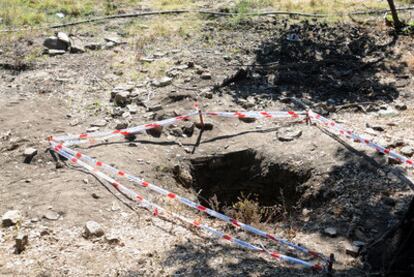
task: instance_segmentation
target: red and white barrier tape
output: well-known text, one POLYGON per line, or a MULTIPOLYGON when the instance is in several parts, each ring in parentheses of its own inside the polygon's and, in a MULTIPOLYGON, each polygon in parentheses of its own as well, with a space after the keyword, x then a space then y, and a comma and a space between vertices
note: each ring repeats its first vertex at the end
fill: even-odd
POLYGON ((65 146, 70 145, 83 143, 89 140, 105 140, 113 137, 118 138, 139 133, 143 131, 173 124, 183 120, 187 120, 192 116, 199 114, 201 120, 203 115, 236 118, 260 118, 273 119, 277 118, 286 119, 306 119, 306 113, 289 111, 287 112, 202 112, 198 110, 185 115, 172 118, 123 130, 118 130, 110 132, 100 132, 88 134, 82 134, 74 136, 50 137, 49 139, 54 151, 67 158, 72 162, 80 165, 94 174, 110 183, 123 194, 132 199, 137 200, 147 206, 154 208, 155 211, 161 211, 174 216, 186 222, 194 225, 195 222, 185 218, 180 215, 166 211, 164 208, 145 199, 140 195, 125 187, 98 169, 103 170, 113 175, 126 177, 129 180, 168 197, 172 199, 176 199, 180 202, 199 211, 222 220, 234 226, 279 243, 288 247, 322 260, 324 264, 316 263, 312 263, 298 258, 292 257, 273 251, 270 252, 262 247, 255 246, 245 241, 234 238, 203 224, 195 225, 214 235, 225 239, 245 248, 267 253, 279 260, 297 264, 320 271, 327 268, 327 258, 321 254, 272 235, 251 226, 243 223, 203 206, 193 202, 186 198, 177 195, 145 181, 141 178, 133 176, 83 154, 65 146))
POLYGON ((141 178, 132 175, 124 171, 118 169, 103 162, 99 161, 79 152, 73 150, 60 144, 56 144, 53 150, 57 151, 62 150, 71 155, 95 168, 100 170, 113 176, 126 178, 130 181, 135 183, 142 187, 149 189, 171 199, 174 199, 185 205, 198 211, 203 212, 209 215, 222 220, 231 225, 237 228, 240 228, 244 230, 279 243, 292 249, 294 249, 318 258, 328 259, 321 254, 310 250, 302 246, 297 245, 260 230, 252 226, 238 221, 221 213, 215 211, 192 201, 186 198, 164 189, 141 178))
POLYGON ((193 116, 198 114, 198 111, 194 111, 184 115, 171 118, 163 120, 126 129, 103 132, 84 133, 77 135, 73 135, 54 137, 50 137, 49 140, 61 142, 68 146, 70 145, 87 143, 92 141, 105 140, 112 138, 123 138, 127 136, 136 134, 152 129, 167 126, 178 123, 180 121, 188 120, 193 116))
MULTIPOLYGON (((87 157, 78 152, 74 156, 64 150, 69 149, 64 147, 60 144, 56 144, 55 142, 51 142, 54 151, 64 157, 71 161, 71 163, 81 166, 96 176, 105 180, 111 184, 114 188, 132 200, 140 203, 147 208, 151 208, 154 215, 158 215, 160 212, 166 215, 170 215, 215 236, 247 249, 265 253, 277 260, 289 263, 299 264, 305 267, 320 271, 325 270, 324 266, 318 263, 313 263, 297 258, 293 257, 274 251, 270 251, 260 246, 254 245, 246 241, 234 237, 230 235, 226 234, 196 220, 190 219, 176 213, 169 211, 158 205, 146 199, 141 195, 130 189, 122 185, 121 183, 110 177, 95 167, 92 166, 82 160, 82 159, 87 157)), ((168 198, 175 199, 180 196, 157 187, 158 191, 165 193, 168 198)), ((126 176, 125 172, 117 171, 118 176, 124 176, 130 179, 134 176, 126 176)), ((150 184, 144 181, 140 181, 140 184, 144 187, 148 187, 150 184)), ((104 168, 109 168, 109 165, 101 163, 98 166, 104 168)), ((203 211, 203 208, 198 210, 203 211)), ((137 179, 136 177, 131 180, 137 179)))
POLYGON ((414 168, 414 161, 392 150, 373 142, 373 141, 366 138, 354 132, 353 130, 346 128, 332 120, 326 118, 310 110, 308 113, 309 118, 311 122, 316 123, 327 129, 348 139, 358 143, 362 143, 375 150, 386 155, 391 158, 396 160, 401 163, 414 168))
POLYGON ((68 159, 73 163, 81 166, 97 176, 107 181, 124 195, 136 201, 153 210, 154 214, 161 212, 179 219, 217 237, 221 238, 248 249, 268 254, 279 260, 300 265, 320 271, 327 270, 329 261, 324 255, 262 231, 252 226, 245 224, 223 214, 217 212, 146 181, 139 177, 136 177, 102 162, 96 160, 86 155, 71 149, 65 146, 100 140, 105 140, 111 138, 122 138, 129 135, 133 135, 147 130, 175 124, 183 120, 187 120, 198 114, 203 121, 203 116, 214 116, 227 118, 286 119, 307 119, 325 128, 329 131, 356 142, 362 143, 410 167, 414 167, 414 161, 392 150, 379 145, 347 128, 310 110, 306 112, 296 112, 292 111, 284 112, 258 112, 254 111, 244 112, 202 112, 197 106, 197 110, 184 115, 126 129, 107 132, 98 132, 71 136, 51 137, 49 139, 54 151, 68 159), (103 172, 119 177, 124 177, 128 180, 167 197, 171 199, 175 199, 181 203, 198 211, 222 220, 236 227, 279 243, 290 248, 320 259, 322 263, 313 263, 273 251, 269 251, 264 248, 225 234, 198 221, 189 219, 181 215, 168 211, 162 207, 146 199, 142 196, 121 184, 103 172))
POLYGON ((263 111, 259 112, 201 112, 200 110, 196 110, 185 115, 171 118, 155 122, 121 130, 117 130, 106 132, 102 132, 84 133, 76 135, 72 135, 55 137, 50 137, 49 140, 53 140, 59 142, 63 142, 67 146, 106 140, 108 139, 124 137, 140 133, 150 129, 164 127, 175 124, 181 121, 189 120, 190 118, 200 114, 208 116, 228 117, 233 118, 238 118, 275 119, 305 119, 307 115, 303 112, 296 112, 292 111, 282 112, 267 112, 263 111))

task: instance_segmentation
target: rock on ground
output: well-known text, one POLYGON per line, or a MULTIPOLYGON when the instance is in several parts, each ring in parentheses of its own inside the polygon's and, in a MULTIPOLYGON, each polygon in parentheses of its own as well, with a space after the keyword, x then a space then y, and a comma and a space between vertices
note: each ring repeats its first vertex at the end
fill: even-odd
POLYGON ((71 44, 70 38, 69 37, 66 33, 62 32, 58 32, 57 35, 58 40, 65 44, 66 45, 66 49, 70 48, 71 44))
POLYGON ((61 50, 65 51, 68 49, 68 45, 64 42, 58 39, 58 37, 52 36, 47 38, 46 38, 43 43, 43 46, 49 49, 56 50, 61 50))
POLYGON ((162 79, 155 80, 151 83, 156 87, 163 87, 171 84, 173 79, 169 77, 165 77, 167 76, 160 78, 162 79))
POLYGON ((53 220, 51 221, 58 220, 60 218, 60 214, 54 211, 50 210, 48 210, 48 212, 47 210, 43 216, 45 218, 49 220, 53 220))
POLYGON ((86 238, 95 237, 100 237, 104 235, 104 231, 100 224, 94 221, 89 221, 85 224, 83 236, 86 238))
POLYGON ((29 147, 31 148, 26 148, 24 151, 24 157, 32 157, 36 155, 37 154, 37 150, 35 148, 29 147))
POLYGON ((9 210, 3 215, 2 220, 2 225, 5 227, 16 225, 17 223, 21 221, 22 217, 20 211, 16 210, 9 210))
POLYGON ((124 107, 130 102, 129 98, 130 94, 130 92, 126 91, 121 91, 116 94, 114 98, 115 104, 120 107, 124 107))
POLYGON ((22 232, 19 232, 15 238, 15 251, 18 255, 19 254, 25 250, 27 245, 28 245, 28 235, 22 232))
POLYGON ((336 228, 332 227, 328 227, 324 229, 324 233, 329 236, 331 237, 335 237, 337 235, 337 231, 336 228))
POLYGON ((279 141, 286 141, 284 142, 292 141, 295 139, 299 138, 302 134, 302 131, 300 130, 295 129, 291 128, 280 128, 277 133, 277 137, 279 141))
POLYGON ((107 121, 103 119, 99 120, 98 120, 92 123, 91 122, 91 127, 105 127, 107 125, 107 121))
POLYGON ((212 78, 211 73, 209 72, 203 72, 201 75, 201 79, 208 80, 212 78))
POLYGON ((183 126, 181 127, 183 134, 187 136, 187 137, 191 137, 192 136, 194 132, 195 124, 192 122, 184 122, 183 126))
POLYGON ((48 49, 47 53, 49 56, 53 56, 62 55, 66 53, 66 51, 64 50, 52 49, 48 49))
POLYGON ((414 153, 414 148, 410 146, 405 146, 401 148, 400 152, 404 155, 411 157, 414 153))
POLYGON ((157 138, 161 137, 162 132, 163 128, 161 125, 160 127, 150 128, 152 129, 147 129, 146 132, 147 134, 157 138))
POLYGON ((84 53, 86 51, 83 43, 79 38, 75 37, 71 37, 70 39, 71 45, 70 52, 73 53, 84 53))

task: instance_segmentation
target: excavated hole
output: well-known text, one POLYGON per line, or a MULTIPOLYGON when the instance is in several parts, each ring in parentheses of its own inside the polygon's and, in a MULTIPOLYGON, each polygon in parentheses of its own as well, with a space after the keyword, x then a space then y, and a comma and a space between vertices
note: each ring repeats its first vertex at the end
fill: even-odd
MULTIPOLYGON (((274 208, 279 207, 285 212, 293 211, 295 207, 299 206, 302 195, 305 189, 304 184, 311 178, 311 169, 296 165, 284 158, 273 157, 268 157, 264 154, 251 149, 247 149, 241 151, 233 152, 211 156, 192 159, 190 169, 193 181, 191 185, 198 194, 199 200, 204 205, 227 212, 236 209, 256 209, 255 213, 260 213, 258 221, 274 221, 275 217, 269 220, 269 215, 264 218, 263 214, 264 209, 274 208), (249 201, 242 201, 248 199, 249 201)), ((250 211, 240 211, 245 213, 250 211)))

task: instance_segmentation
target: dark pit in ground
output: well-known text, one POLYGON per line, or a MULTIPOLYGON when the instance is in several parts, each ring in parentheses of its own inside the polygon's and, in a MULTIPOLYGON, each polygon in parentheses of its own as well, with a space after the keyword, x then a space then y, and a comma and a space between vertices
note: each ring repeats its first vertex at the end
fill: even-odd
POLYGON ((269 207, 284 204, 289 210, 298 205, 305 188, 304 184, 311 178, 311 168, 307 167, 302 164, 299 166, 292 161, 288 161, 287 156, 275 157, 267 157, 265 153, 251 149, 246 149, 239 151, 191 159, 190 171, 193 178, 192 187, 197 191, 200 202, 208 206, 212 205, 211 200, 216 199, 216 203, 219 209, 223 210, 227 207, 231 207, 241 199, 247 197, 254 199, 262 207, 269 207))

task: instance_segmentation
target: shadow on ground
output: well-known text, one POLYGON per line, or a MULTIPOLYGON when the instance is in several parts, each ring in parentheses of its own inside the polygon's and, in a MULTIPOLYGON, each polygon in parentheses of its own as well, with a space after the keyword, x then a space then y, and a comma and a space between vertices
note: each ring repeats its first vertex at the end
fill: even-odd
MULTIPOLYGON (((168 258, 165 259, 163 263, 166 267, 172 267, 177 268, 173 274, 188 276, 321 276, 321 273, 308 269, 304 269, 299 267, 285 268, 281 267, 279 262, 275 261, 268 261, 260 257, 260 254, 249 254, 245 251, 228 246, 207 243, 207 245, 201 246, 199 244, 185 243, 180 245, 176 245, 168 254, 168 258)), ((336 271, 334 276, 354 276, 358 275, 359 270, 354 269, 349 271, 336 271)))
MULTIPOLYGON (((393 51, 397 40, 396 36, 365 27, 346 24, 331 25, 306 22, 288 26, 282 30, 278 27, 257 47, 255 65, 250 67, 225 89, 238 101, 252 96, 270 98, 278 100, 294 97, 304 100, 312 106, 320 107, 325 114, 339 106, 348 104, 363 105, 374 111, 380 109, 384 104, 393 102, 399 97, 401 89, 409 84, 409 76, 404 73, 404 64, 392 61, 401 57, 393 51)), ((346 150, 338 148, 337 156, 345 163, 330 169, 329 176, 314 195, 302 206, 318 212, 305 221, 294 215, 296 228, 309 233, 319 233, 326 227, 335 226, 340 237, 369 243, 397 224, 404 214, 412 198, 412 195, 400 196, 399 191, 409 191, 410 181, 404 178, 404 173, 399 172, 386 163, 379 163, 366 155, 357 153, 353 148, 346 145, 346 150), (378 175, 382 177, 371 178, 378 175)), ((234 263, 223 263, 219 269, 213 268, 209 262, 216 254, 224 251, 230 256, 235 255, 234 250, 205 251, 190 245, 179 245, 171 253, 171 259, 166 259, 166 265, 179 261, 185 264, 176 274, 242 275, 255 274, 267 276, 281 276, 284 272, 288 276, 304 275, 304 271, 295 269, 278 271, 273 264, 260 259, 242 258, 234 263), (245 266, 252 262, 251 267, 245 266)), ((354 276, 368 273, 362 273, 357 267, 351 267, 350 271, 336 272, 340 275, 354 276)), ((400 272, 401 276, 410 272, 400 272)), ((377 268, 381 273, 381 264, 377 268)))
POLYGON ((230 86, 230 90, 236 100, 253 95, 261 97, 270 97, 275 100, 293 96, 307 100, 311 103, 335 106, 348 104, 386 103, 394 101, 399 95, 399 89, 409 83, 409 75, 404 74, 404 63, 391 63, 400 56, 394 53, 393 47, 396 43, 397 37, 375 28, 363 27, 345 23, 335 24, 305 22, 276 28, 255 50, 255 67, 248 67, 246 77, 235 82, 230 86), (391 77, 390 81, 386 81, 387 77, 391 77), (397 75, 397 80, 391 78, 397 75))
MULTIPOLYGON (((404 180, 404 174, 398 179, 399 171, 387 164, 378 162, 364 153, 358 152, 350 145, 342 142, 345 148, 341 148, 339 142, 332 140, 332 144, 338 144, 337 157, 345 163, 333 167, 326 173, 328 177, 308 199, 300 205, 298 210, 292 210, 288 220, 276 223, 279 225, 285 225, 304 233, 316 234, 326 240, 331 240, 331 245, 337 245, 336 251, 345 252, 345 246, 338 242, 345 241, 359 241, 369 244, 395 225, 403 216, 412 196, 408 195, 395 198, 394 193, 400 191, 409 191, 409 180, 404 180), (327 227, 333 227, 338 231, 334 239, 328 236, 322 231, 327 227), (306 221, 302 215, 302 208, 310 209, 310 216, 306 221), (395 176, 393 181, 389 176, 392 171, 395 176)), ((228 245, 216 243, 210 240, 204 245, 200 242, 177 244, 167 255, 162 264, 168 268, 177 268, 174 273, 178 275, 205 276, 310 276, 318 274, 298 267, 283 268, 278 266, 278 262, 268 261, 260 257, 260 254, 242 250, 228 245)), ((347 268, 347 270, 335 270, 335 276, 360 276, 369 274, 369 268, 360 266, 344 265, 342 261, 334 264, 338 268, 347 268)), ((289 253, 261 239, 267 249, 277 249, 283 253, 289 253)), ((238 237, 240 233, 229 228, 225 231, 238 237)), ((379 265, 375 272, 383 272, 379 265)), ((410 273, 399 272, 400 276, 410 273)), ((271 223, 268 228, 275 228, 271 223)), ((316 249, 323 252, 323 249, 316 249)))

